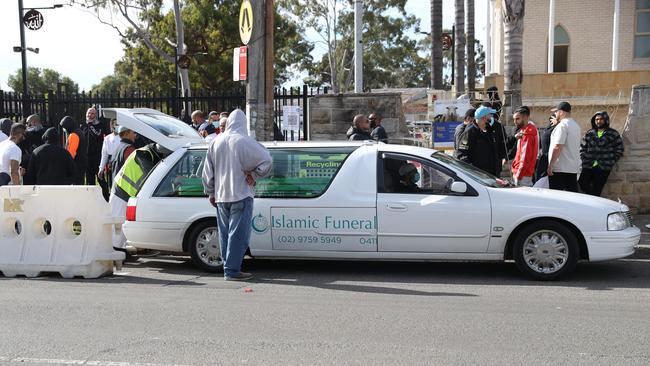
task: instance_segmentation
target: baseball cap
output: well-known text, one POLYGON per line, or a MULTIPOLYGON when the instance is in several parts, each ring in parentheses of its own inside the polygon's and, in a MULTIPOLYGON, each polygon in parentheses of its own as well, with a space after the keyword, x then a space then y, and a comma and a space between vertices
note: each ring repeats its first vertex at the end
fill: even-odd
POLYGON ((130 129, 124 126, 120 125, 118 126, 117 127, 117 133, 120 134, 123 132, 131 131, 130 130, 130 129))
POLYGON ((552 109, 553 112, 559 110, 560 110, 571 113, 571 106, 569 102, 563 101, 564 102, 560 102, 556 107, 552 109))
POLYGON ((496 114, 497 112, 496 110, 488 107, 482 106, 477 109, 476 110, 474 115, 476 119, 479 119, 484 117, 488 115, 489 114, 496 114))

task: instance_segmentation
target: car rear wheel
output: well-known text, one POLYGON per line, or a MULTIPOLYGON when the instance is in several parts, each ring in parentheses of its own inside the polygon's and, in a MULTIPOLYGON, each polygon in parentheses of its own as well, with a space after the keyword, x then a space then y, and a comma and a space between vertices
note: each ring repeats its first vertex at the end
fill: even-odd
POLYGON ((550 220, 541 220, 530 224, 520 231, 515 239, 513 256, 516 264, 520 271, 537 280, 559 280, 574 270, 579 255, 576 235, 564 225, 558 222, 550 220))
POLYGON ((223 261, 221 257, 218 230, 215 219, 210 221, 204 221, 196 225, 189 234, 189 249, 192 260, 196 266, 208 272, 214 273, 223 271, 223 261))

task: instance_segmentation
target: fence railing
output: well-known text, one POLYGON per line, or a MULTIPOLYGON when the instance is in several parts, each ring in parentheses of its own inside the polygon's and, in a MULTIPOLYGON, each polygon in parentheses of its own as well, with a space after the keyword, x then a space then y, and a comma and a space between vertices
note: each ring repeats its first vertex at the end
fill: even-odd
MULTIPOLYGON (((190 115, 193 110, 229 112, 236 108, 245 109, 246 101, 245 88, 225 91, 203 90, 193 91, 192 96, 183 97, 177 89, 171 89, 168 94, 139 91, 135 91, 128 93, 110 94, 96 93, 70 93, 60 87, 56 90, 51 90, 41 95, 29 95, 25 99, 21 93, 9 92, 0 90, 0 117, 9 118, 17 122, 23 120, 27 115, 35 113, 40 115, 44 126, 56 126, 63 116, 70 116, 79 123, 85 121, 85 111, 92 106, 127 108, 151 108, 176 117, 190 123, 190 115)), ((282 118, 283 106, 300 106, 302 110, 302 133, 298 137, 307 136, 307 102, 310 97, 317 94, 327 93, 327 88, 310 88, 306 86, 289 88, 274 88, 274 121, 278 131, 282 131, 282 118)), ((289 137, 287 131, 283 131, 285 139, 289 137)))

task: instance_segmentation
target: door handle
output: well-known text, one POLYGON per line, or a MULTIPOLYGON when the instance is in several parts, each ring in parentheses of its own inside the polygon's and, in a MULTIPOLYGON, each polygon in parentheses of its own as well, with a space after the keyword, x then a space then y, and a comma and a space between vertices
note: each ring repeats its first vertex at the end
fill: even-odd
POLYGON ((388 210, 397 211, 405 211, 407 210, 407 206, 403 204, 397 203, 389 203, 385 206, 388 210))

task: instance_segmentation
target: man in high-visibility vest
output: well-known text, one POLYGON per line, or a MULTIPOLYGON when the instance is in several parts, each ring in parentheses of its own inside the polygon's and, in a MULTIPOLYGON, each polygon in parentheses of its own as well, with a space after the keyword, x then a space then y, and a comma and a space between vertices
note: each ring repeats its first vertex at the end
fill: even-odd
MULTIPOLYGON (((112 215, 116 217, 122 217, 125 221, 126 209, 129 198, 135 197, 141 188, 149 172, 156 166, 158 162, 171 153, 170 151, 155 143, 151 143, 131 153, 126 160, 115 176, 109 200, 109 204, 111 208, 112 215)), ((121 229, 119 233, 113 232, 113 246, 115 250, 126 252, 126 238, 121 229)))

